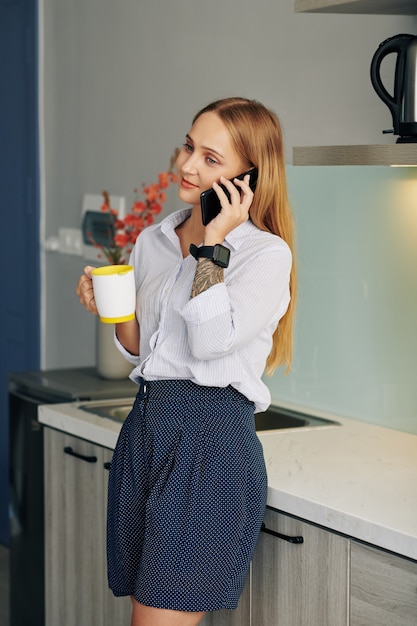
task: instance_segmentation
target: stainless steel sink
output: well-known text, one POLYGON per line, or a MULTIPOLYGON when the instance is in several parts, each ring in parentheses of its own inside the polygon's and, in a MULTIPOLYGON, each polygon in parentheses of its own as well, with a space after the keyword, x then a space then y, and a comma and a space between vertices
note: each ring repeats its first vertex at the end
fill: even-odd
POLYGON ((281 429, 288 429, 308 427, 329 426, 338 426, 341 424, 337 421, 313 416, 281 407, 271 406, 268 410, 262 413, 255 414, 255 423, 256 431, 269 431, 281 429))
MULTIPOLYGON (((337 421, 313 416, 303 413, 281 407, 271 406, 268 410, 262 413, 255 414, 255 426, 257 431, 268 431, 301 428, 333 426, 341 425, 337 421)), ((119 422, 124 422, 131 409, 134 400, 133 397, 130 401, 122 400, 90 402, 80 405, 79 408, 84 411, 119 422)))
POLYGON ((130 402, 122 400, 106 401, 89 402, 79 405, 78 408, 86 412, 119 422, 123 422, 128 415, 133 405, 134 399, 133 397, 130 402))

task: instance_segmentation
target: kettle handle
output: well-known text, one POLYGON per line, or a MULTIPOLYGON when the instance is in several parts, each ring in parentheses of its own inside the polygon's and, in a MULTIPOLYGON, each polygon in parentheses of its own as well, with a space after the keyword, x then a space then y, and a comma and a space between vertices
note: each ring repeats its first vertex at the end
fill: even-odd
POLYGON ((415 35, 405 34, 400 34, 389 38, 382 42, 379 46, 373 57, 371 64, 371 82, 377 94, 388 107, 391 111, 394 128, 394 134, 399 134, 399 127, 401 112, 402 86, 404 74, 406 51, 411 40, 416 39, 415 35), (380 75, 380 66, 383 59, 389 54, 394 52, 397 53, 397 59, 395 71, 394 88, 394 95, 389 93, 383 84, 380 75))

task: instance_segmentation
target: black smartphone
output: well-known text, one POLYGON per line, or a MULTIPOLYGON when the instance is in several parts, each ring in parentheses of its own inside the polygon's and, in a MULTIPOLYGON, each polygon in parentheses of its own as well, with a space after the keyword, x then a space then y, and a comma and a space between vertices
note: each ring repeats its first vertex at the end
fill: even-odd
MULTIPOLYGON (((202 221, 204 226, 205 226, 220 213, 221 209, 220 201, 216 193, 212 187, 202 193, 200 196, 200 200, 202 213, 202 221)), ((235 177, 233 177, 241 180, 248 174, 250 174, 250 178, 249 185, 252 191, 255 191, 258 175, 258 171, 255 167, 235 177)), ((220 185, 225 192, 230 201, 230 193, 224 185, 220 185)))

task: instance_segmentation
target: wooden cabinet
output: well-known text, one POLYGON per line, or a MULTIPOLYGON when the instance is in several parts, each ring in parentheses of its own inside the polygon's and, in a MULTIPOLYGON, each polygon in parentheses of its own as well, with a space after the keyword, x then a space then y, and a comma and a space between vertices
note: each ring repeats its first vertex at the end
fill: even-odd
POLYGON ((351 540, 351 601, 350 626, 415 626, 417 622, 417 563, 383 551, 360 544, 351 540))
POLYGON ((295 0, 295 12, 302 12, 346 13, 376 14, 399 15, 417 15, 417 0, 295 0))
POLYGON ((349 540, 330 532, 273 510, 268 510, 265 517, 265 530, 271 532, 262 532, 254 555, 250 577, 246 585, 236 612, 221 611, 210 614, 202 622, 202 626, 248 626, 252 624, 256 626, 311 626, 315 624, 322 626, 348 626, 349 540), (294 537, 303 539, 303 543, 291 543, 294 537))
MULTIPOLYGON (((417 563, 363 544, 269 508, 265 517, 265 528, 260 536, 247 582, 236 611, 225 610, 207 614, 201 626, 382 626, 415 626, 417 622, 417 563), (290 542, 295 537, 302 537, 302 542, 290 542)), ((46 626, 78 626, 130 624, 131 603, 129 598, 114 598, 107 586, 105 539, 108 469, 113 451, 50 428, 44 428, 45 480, 45 534, 46 626)))
POLYGON ((94 624, 113 626, 118 622, 116 616, 125 615, 124 623, 129 623, 131 612, 129 598, 115 599, 107 588, 106 576, 105 545, 106 473, 104 466, 105 456, 112 453, 96 445, 55 430, 44 428, 45 478, 45 538, 46 626, 61 624, 68 626, 90 626, 94 624))
POLYGON ((262 532, 253 560, 252 601, 252 613, 256 618, 256 626, 270 626, 276 624, 283 626, 311 626, 315 624, 322 626, 346 626, 348 622, 348 588, 349 540, 333 533, 275 511, 268 510, 265 519, 266 528, 289 538, 302 537, 304 543, 293 543, 275 535, 262 532))
POLYGON ((50 429, 45 429, 45 499, 46 513, 45 517, 46 619, 47 626, 55 626, 60 623, 69 626, 76 626, 83 624, 102 623, 103 616, 102 585, 97 585, 97 579, 102 579, 103 563, 103 547, 104 538, 102 518, 103 512, 103 474, 98 470, 102 460, 102 451, 95 445, 50 429), (70 454, 78 454, 84 458, 78 458, 70 454))

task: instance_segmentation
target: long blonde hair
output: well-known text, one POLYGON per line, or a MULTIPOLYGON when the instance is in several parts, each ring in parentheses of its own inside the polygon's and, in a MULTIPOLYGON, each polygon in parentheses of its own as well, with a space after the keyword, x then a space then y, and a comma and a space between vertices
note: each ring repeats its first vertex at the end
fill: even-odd
POLYGON ((290 304, 273 335, 273 345, 266 363, 266 373, 270 375, 280 366, 285 365, 287 374, 291 367, 293 350, 293 327, 296 299, 296 272, 294 258, 294 227, 292 214, 288 199, 282 131, 280 123, 276 114, 257 101, 234 97, 215 101, 202 109, 194 118, 193 123, 205 112, 216 112, 229 131, 236 150, 240 156, 250 164, 258 169, 258 182, 250 212, 251 221, 260 229, 280 236, 288 245, 293 255, 293 260, 290 278, 290 304))

